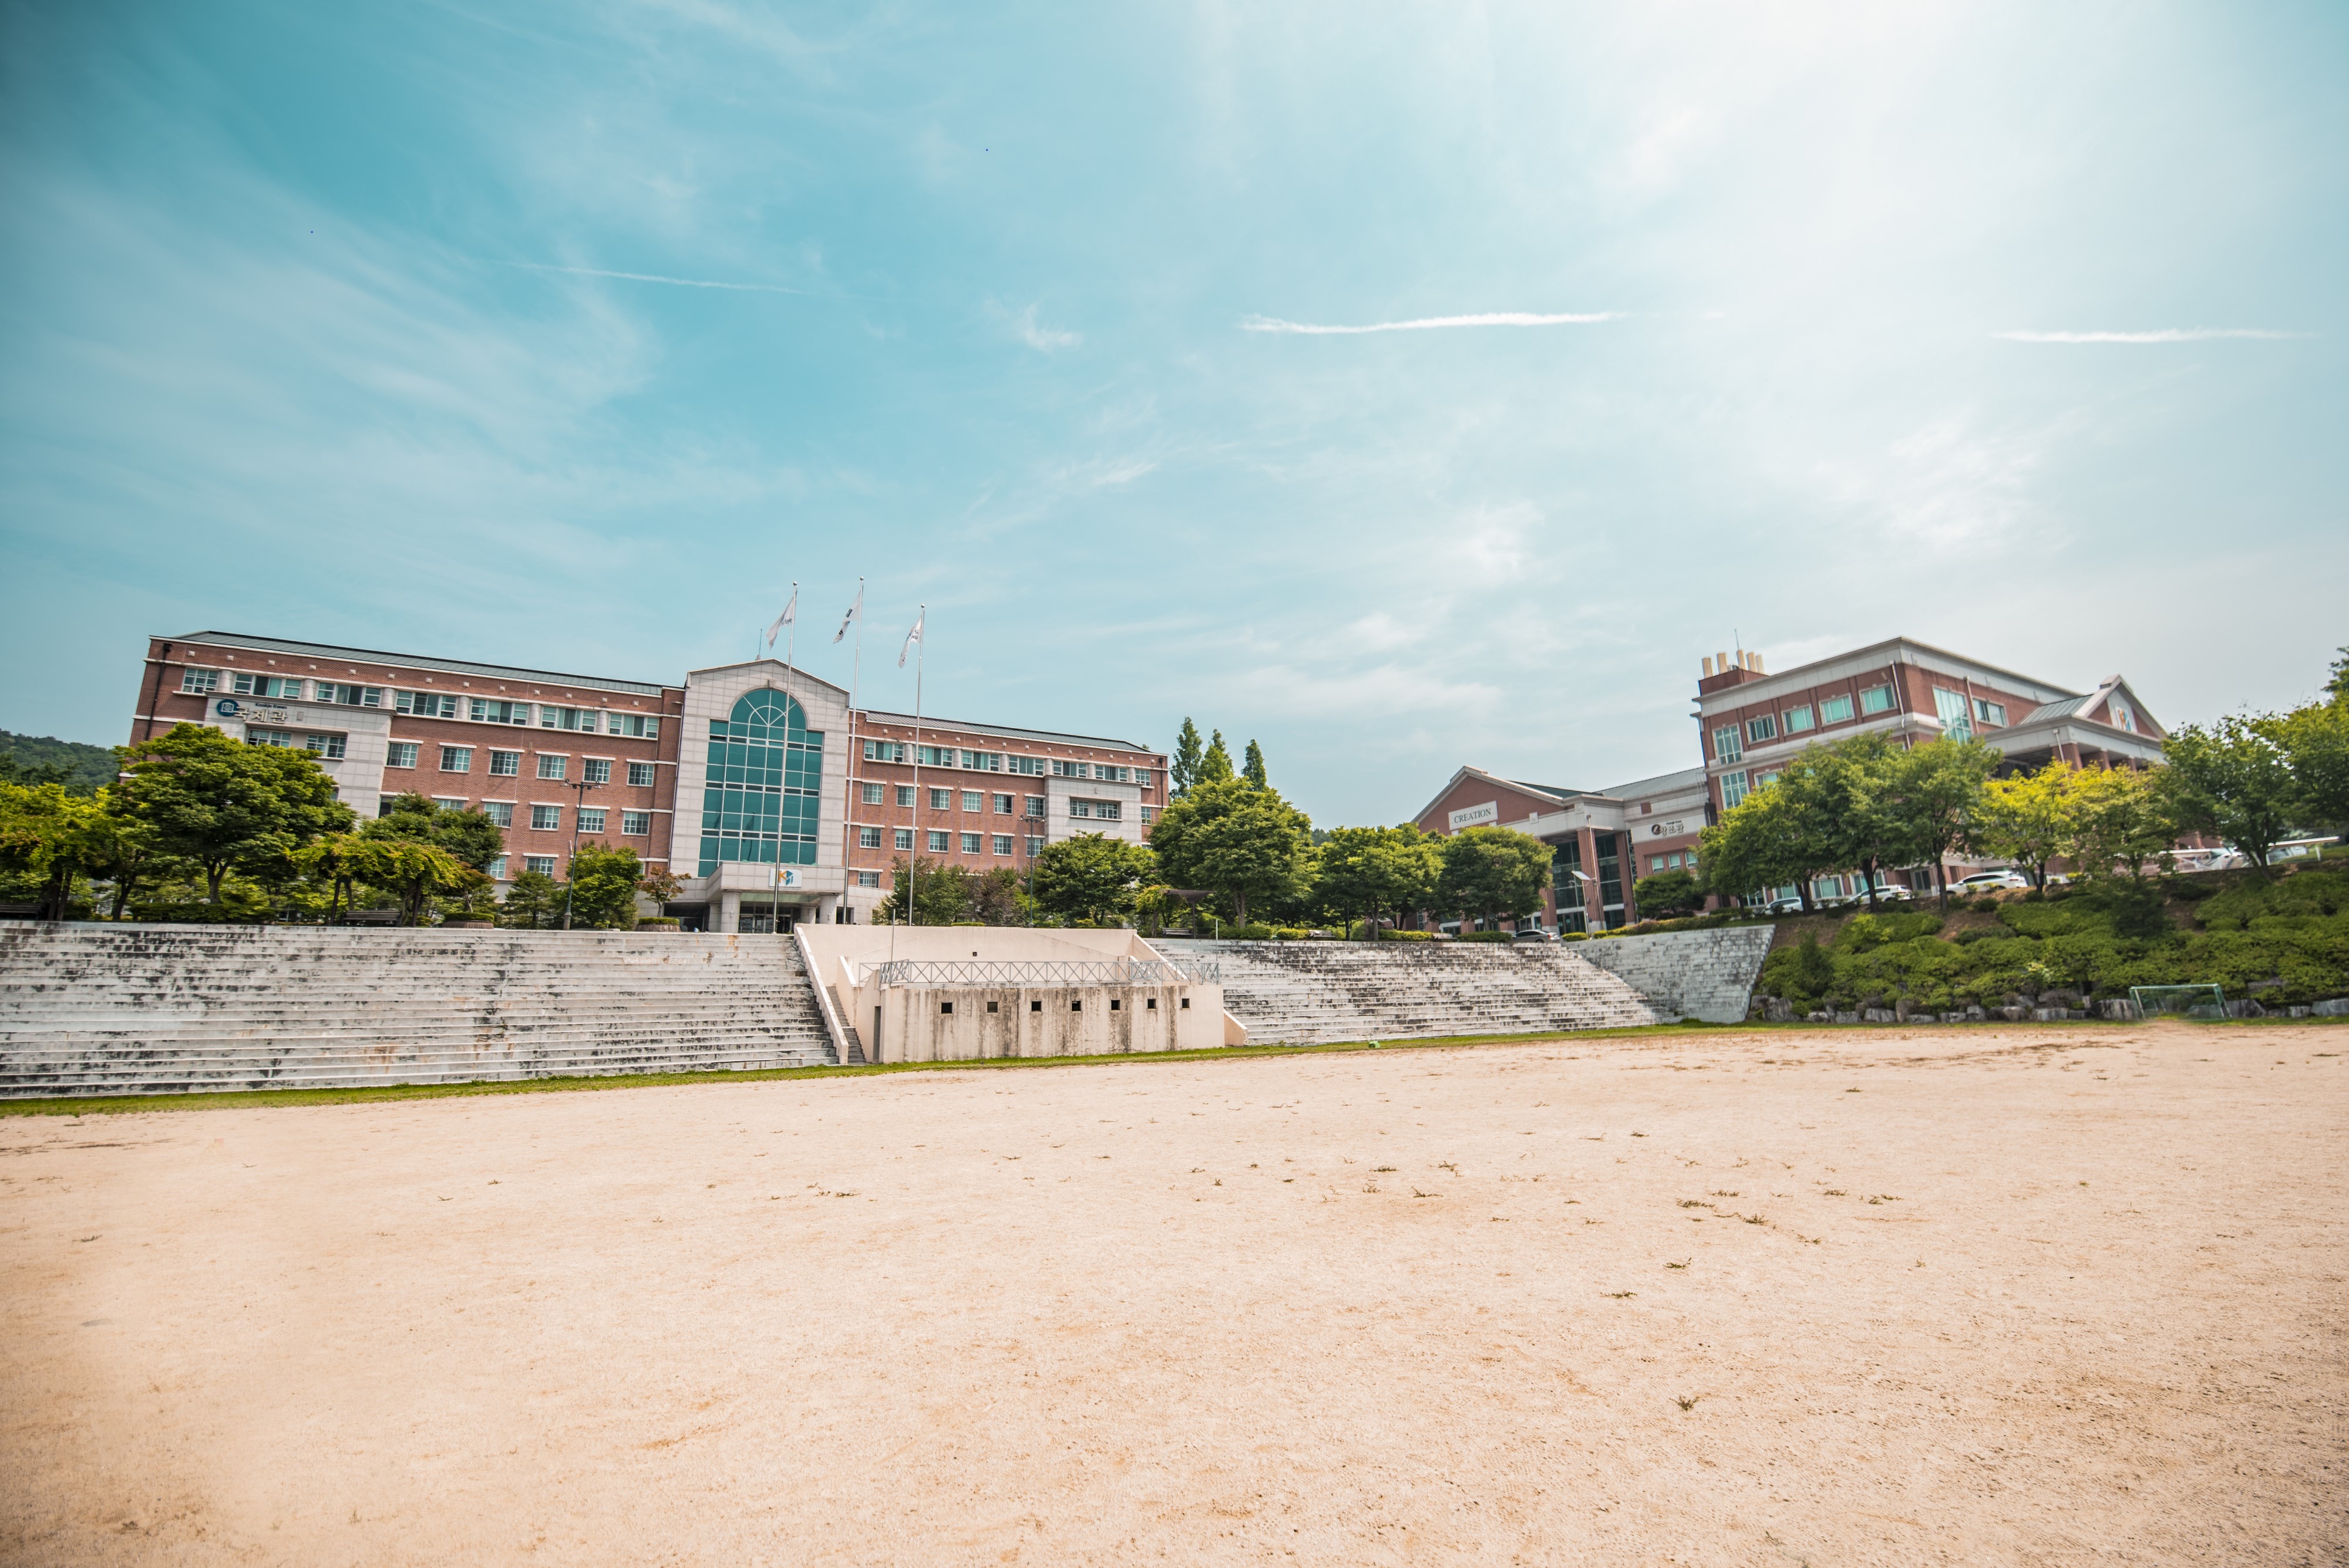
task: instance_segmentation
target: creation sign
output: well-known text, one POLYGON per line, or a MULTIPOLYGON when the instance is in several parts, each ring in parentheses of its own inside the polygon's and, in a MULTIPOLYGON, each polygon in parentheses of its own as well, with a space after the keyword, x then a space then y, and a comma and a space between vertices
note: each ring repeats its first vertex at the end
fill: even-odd
POLYGON ((1498 820, 1497 800, 1453 811, 1448 817, 1450 830, 1455 832, 1475 826, 1496 824, 1498 820))

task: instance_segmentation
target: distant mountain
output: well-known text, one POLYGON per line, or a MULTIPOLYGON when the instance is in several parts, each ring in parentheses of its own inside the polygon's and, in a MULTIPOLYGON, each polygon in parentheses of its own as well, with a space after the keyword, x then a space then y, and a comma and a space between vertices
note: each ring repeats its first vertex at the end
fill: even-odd
POLYGON ((59 781, 73 794, 87 794, 116 780, 118 764, 110 748, 47 737, 37 737, 0 731, 0 779, 30 784, 59 781))

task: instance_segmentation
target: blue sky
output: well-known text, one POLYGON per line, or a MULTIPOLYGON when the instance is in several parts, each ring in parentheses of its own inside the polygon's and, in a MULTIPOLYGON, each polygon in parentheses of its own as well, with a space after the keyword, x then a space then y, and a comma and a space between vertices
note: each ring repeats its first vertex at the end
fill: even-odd
POLYGON ((926 601, 932 712, 1169 742, 1183 715, 1266 745, 1276 780, 1324 824, 1407 816, 1462 763, 1586 788, 1692 764, 1697 660, 1740 639, 1776 667, 1900 632, 2081 687, 2119 670, 2168 722, 2302 701, 2348 630, 2348 495, 2349 11, 2334 5, 762 6, 742 0, 501 5, 90 3, 5 7, 0 448, 7 728, 110 742, 126 732, 144 635, 217 628, 650 679, 740 658, 799 579, 804 666, 845 683, 847 653, 824 642, 862 575, 869 579, 864 700, 910 705, 895 644, 926 601), (1304 333, 1495 316, 1513 321, 1304 333))

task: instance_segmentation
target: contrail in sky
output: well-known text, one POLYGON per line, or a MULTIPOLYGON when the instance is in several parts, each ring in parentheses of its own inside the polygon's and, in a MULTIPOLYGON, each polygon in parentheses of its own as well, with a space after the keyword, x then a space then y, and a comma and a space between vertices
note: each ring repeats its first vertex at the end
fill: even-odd
POLYGON ((1313 335, 1350 335, 1470 327, 1530 327, 1597 323, 1620 318, 1622 312, 1604 312, 1583 314, 1495 313, 1443 317, 1364 325, 1327 325, 1299 323, 1259 316, 1246 317, 1240 324, 1243 330, 1254 332, 1313 335))
POLYGON ((585 267, 522 262, 510 264, 525 269, 709 289, 750 292, 766 292, 804 296, 811 292, 775 285, 703 280, 585 267))
POLYGON ((2304 337, 2306 334, 2266 329, 2196 327, 2135 331, 2057 331, 2046 332, 2018 330, 1992 333, 1993 337, 2020 342, 2076 344, 2115 343, 2128 344, 2159 344, 2228 338, 2287 339, 2304 337))

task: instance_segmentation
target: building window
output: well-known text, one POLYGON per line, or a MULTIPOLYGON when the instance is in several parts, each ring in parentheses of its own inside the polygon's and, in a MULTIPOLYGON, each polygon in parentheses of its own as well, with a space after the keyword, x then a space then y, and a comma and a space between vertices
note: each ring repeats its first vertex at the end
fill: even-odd
POLYGON ((1139 817, 1141 824, 1147 826, 1154 820, 1154 812, 1153 806, 1143 805, 1139 808, 1139 817))
POLYGON ((186 694, 204 694, 218 690, 221 670, 190 667, 183 670, 182 681, 180 691, 186 694))
POLYGON ((446 773, 469 773, 474 748, 464 746, 444 746, 440 747, 440 771, 446 773))
POLYGON ((881 873, 866 870, 855 872, 855 886, 861 888, 878 888, 881 884, 881 873))
POLYGON ((610 759, 590 758, 583 761, 583 781, 591 784, 602 784, 609 783, 611 775, 611 763, 610 759))
POLYGON ((2127 732, 2136 733, 2137 730, 2132 711, 2127 702, 2116 696, 2108 701, 2107 711, 2115 726, 2127 732))
POLYGON ((971 771, 1003 771, 1003 755, 999 753, 964 750, 959 753, 960 767, 971 771))
POLYGON ((541 727, 594 733, 597 729, 595 711, 574 707, 559 707, 541 705, 541 727))
POLYGON ((1848 694, 1823 699, 1819 705, 1821 725, 1837 723, 1849 721, 1853 715, 1852 701, 1848 694))
POLYGON ((1745 732, 1748 742, 1758 745, 1774 739, 1776 734, 1776 725, 1774 716, 1765 714, 1748 720, 1745 724, 1745 732))
MULTIPOLYGON (((1611 929, 1624 924, 1624 901, 1622 863, 1627 835, 1599 833, 1593 836, 1596 848, 1599 898, 1606 925, 1611 929)), ((1635 859, 1631 869, 1636 873, 1635 859)))
POLYGON ((537 761, 536 776, 542 780, 562 780, 566 777, 568 756, 559 754, 539 754, 537 761))
POLYGON ((1070 803, 1070 813, 1072 817, 1083 817, 1102 820, 1121 820, 1123 804, 1113 801, 1102 801, 1073 799, 1070 803))
POLYGON ((549 856, 528 856, 524 857, 524 870, 540 875, 553 877, 555 867, 555 858, 549 856))
POLYGON ((323 703, 350 706, 377 707, 380 705, 381 689, 376 687, 321 681, 317 683, 316 700, 323 703))
POLYGON ((1030 819, 1041 820, 1047 816, 1047 797, 1026 796, 1024 815, 1030 819))
POLYGON ((2003 726, 2006 722, 2006 711, 2003 705, 1978 698, 1974 702, 1974 716, 1979 722, 1992 726, 2003 726))
POLYGON ((527 726, 530 722, 531 703, 474 698, 470 700, 470 717, 473 722, 527 726))
POLYGON ((1137 768, 1133 770, 1133 782, 1145 789, 1152 787, 1154 780, 1154 771, 1150 769, 1137 768))
POLYGON ((1757 790, 1775 783, 1784 775, 1782 770, 1769 770, 1758 771, 1753 775, 1752 788, 1757 790))
POLYGON ((521 752, 493 750, 489 753, 489 774, 493 776, 519 776, 521 752))
POLYGON ((484 802, 481 807, 482 812, 492 824, 502 828, 510 829, 513 824, 514 805, 509 802, 484 802))
POLYGON ((1008 757, 1007 771, 1016 774, 1040 776, 1046 773, 1046 763, 1044 759, 1015 755, 1008 757))
POLYGON ((1086 762, 1055 759, 1050 763, 1053 776, 1082 779, 1092 778, 1092 765, 1086 762))
POLYGON ((657 738, 659 732, 660 718, 657 715, 611 713, 607 717, 607 733, 640 738, 657 738))
POLYGON ((882 829, 874 826, 862 826, 857 829, 857 840, 858 847, 867 849, 879 849, 882 846, 882 829))
POLYGON ((237 694, 285 701, 297 701, 301 698, 303 682, 300 679, 262 676, 249 673, 236 673, 232 680, 233 690, 237 694))
POLYGON ((649 836, 652 813, 647 811, 623 810, 621 814, 621 834, 625 836, 649 836))
POLYGON ((1893 693, 1889 685, 1880 685, 1865 689, 1860 693, 1860 711, 1863 715, 1871 715, 1891 711, 1893 704, 1893 693))
POLYGON ((968 813, 979 813, 985 810, 985 798, 983 793, 977 791, 963 791, 961 801, 961 809, 968 813))
POLYGON ((1742 760, 1742 746, 1739 730, 1733 725, 1715 729, 1713 735, 1715 759, 1723 763, 1735 763, 1742 760))
POLYGON ((417 765, 420 746, 416 742, 391 742, 388 748, 387 756, 387 766, 391 768, 412 769, 417 765))
POLYGON ((1092 815, 1092 804, 1090 800, 1071 799, 1069 804, 1069 814, 1071 818, 1091 818, 1092 815))
POLYGON ((932 788, 927 791, 929 808, 934 811, 945 811, 950 809, 953 792, 948 789, 932 788))
POLYGON ((466 798, 461 797, 432 797, 436 806, 445 811, 463 811, 467 805, 466 798))
POLYGON ((1668 857, 1661 855, 1651 856, 1651 873, 1660 873, 1666 868, 1668 862, 1668 857))
POLYGON ((993 804, 995 815, 1013 815, 1015 810, 1015 797, 1008 794, 998 794, 993 796, 993 804))
POLYGON ((917 745, 915 750, 915 763, 920 766, 941 768, 954 768, 957 763, 957 748, 928 745, 917 745))
POLYGON ((711 875, 722 862, 740 862, 781 866, 815 864, 824 733, 810 729, 802 704, 778 691, 764 689, 746 693, 734 705, 727 721, 710 720, 699 863, 701 876, 711 875))
POLYGON ((1041 854, 1044 845, 1043 836, 1031 835, 1026 836, 1026 853, 1030 859, 1041 854))
POLYGON ((656 778, 656 764, 649 763, 631 762, 626 764, 626 783, 630 787, 646 788, 652 787, 656 778))
POLYGON ((1723 774, 1721 781, 1722 794, 1724 809, 1733 809, 1744 801, 1748 792, 1748 775, 1744 772, 1723 774))
POLYGON ((893 846, 896 851, 910 852, 914 846, 914 836, 913 830, 909 828, 897 828, 893 830, 893 846))
POLYGON ((1934 693, 1937 714, 1947 735, 1961 739, 1970 737, 1971 733, 1967 698, 1962 691, 1936 688, 1934 693))
POLYGON ((487 867, 487 873, 492 879, 502 880, 507 877, 509 857, 502 853, 492 857, 487 867))
POLYGON ((982 854, 982 835, 978 833, 966 832, 959 835, 959 846, 961 853, 971 855, 982 854))
POLYGON ((295 746, 295 738, 290 732, 248 726, 245 738, 248 744, 288 748, 295 746))
POLYGON ((600 834, 605 831, 606 809, 600 807, 581 807, 577 813, 579 831, 584 834, 600 834))
POLYGON ((883 805, 885 798, 885 787, 883 784, 867 782, 860 784, 860 797, 864 805, 883 805))
POLYGON ((1790 708, 1784 712, 1785 732, 1789 735, 1802 733, 1814 728, 1813 710, 1808 704, 1790 708))
POLYGON ((901 808, 912 808, 916 803, 916 791, 913 785, 896 785, 895 789, 895 804, 901 808))
POLYGON ((311 753, 330 758, 339 759, 346 755, 346 737, 340 734, 305 734, 303 741, 304 748, 311 753))
POLYGON ((1013 853, 1013 836, 1006 834, 992 835, 992 854, 1001 857, 1010 857, 1013 853))
POLYGON ((933 853, 947 853, 949 849, 949 834, 943 830, 929 830, 926 835, 926 843, 928 850, 933 853))
POLYGON ((874 741, 867 739, 863 743, 863 759, 869 762, 901 763, 906 761, 906 746, 901 742, 874 741))
POLYGON ((533 831, 559 831, 561 825, 561 807, 557 805, 533 805, 531 809, 530 826, 533 831))
POLYGON ((419 716, 453 719, 459 717, 458 700, 453 696, 402 691, 394 692, 394 708, 397 712, 419 716))

